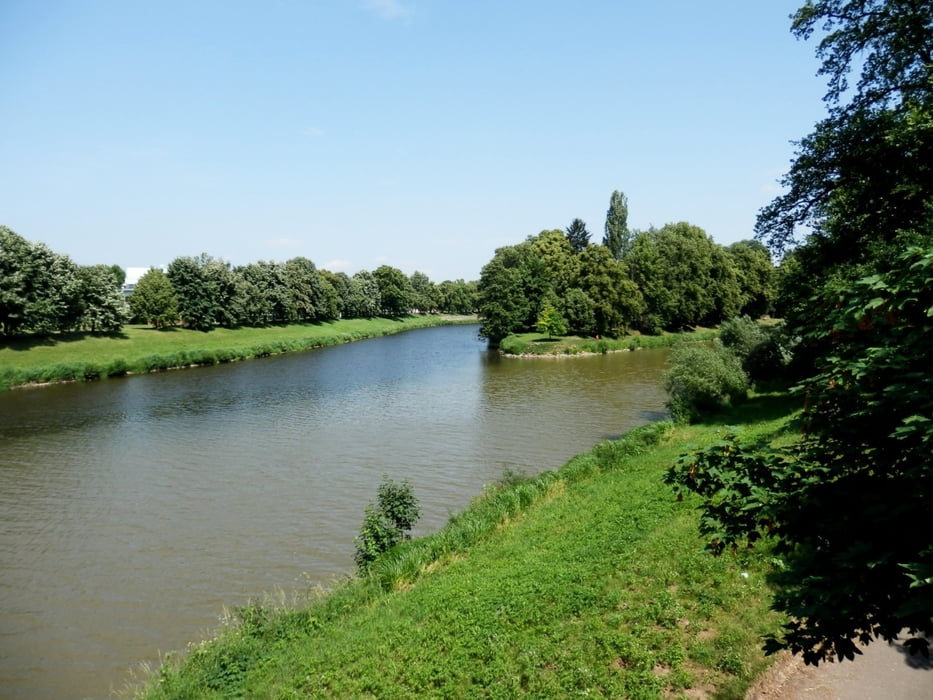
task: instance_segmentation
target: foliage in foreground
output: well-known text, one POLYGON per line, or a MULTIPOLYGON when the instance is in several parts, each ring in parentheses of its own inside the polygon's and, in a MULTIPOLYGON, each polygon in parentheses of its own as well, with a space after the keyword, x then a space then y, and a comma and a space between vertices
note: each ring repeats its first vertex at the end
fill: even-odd
MULTIPOLYGON (((565 697, 571 695, 642 698, 673 697, 700 688, 721 698, 740 698, 766 662, 760 652, 760 636, 776 628, 780 619, 768 611, 768 591, 763 582, 769 561, 763 554, 714 559, 703 552, 693 503, 680 503, 660 484, 665 468, 687 441, 707 443, 718 430, 696 426, 677 429, 664 422, 634 430, 618 441, 605 442, 556 471, 493 486, 438 533, 402 544, 376 559, 365 574, 294 610, 251 605, 237 611, 238 623, 223 630, 218 639, 195 645, 181 664, 166 663, 143 693, 143 698, 245 697, 565 697)), ((750 428, 757 434, 777 430, 781 419, 750 428)))
MULTIPOLYGON (((737 550, 767 535, 785 560, 787 569, 775 575, 777 608, 791 616, 781 637, 771 637, 768 649, 788 648, 814 664, 829 658, 852 658, 860 652, 856 644, 879 638, 892 640, 904 629, 912 633, 933 633, 933 547, 929 527, 930 504, 933 498, 933 251, 916 249, 906 252, 893 272, 863 279, 854 287, 824 300, 824 318, 815 318, 803 341, 822 348, 816 374, 799 387, 808 404, 803 416, 804 439, 791 446, 751 444, 733 437, 682 458, 667 477, 682 492, 695 492, 704 498, 702 529, 714 551, 737 550)), ((919 637, 908 644, 928 654, 927 641, 919 637)))

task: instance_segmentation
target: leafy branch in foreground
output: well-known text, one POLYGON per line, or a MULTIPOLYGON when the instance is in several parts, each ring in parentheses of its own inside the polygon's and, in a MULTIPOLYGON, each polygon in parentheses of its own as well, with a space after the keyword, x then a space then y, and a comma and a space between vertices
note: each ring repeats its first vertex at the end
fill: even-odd
MULTIPOLYGON (((933 542, 928 525, 933 491, 933 250, 907 250, 892 273, 865 278, 851 288, 824 300, 824 317, 814 319, 803 341, 822 348, 816 374, 797 389, 806 398, 802 438, 792 446, 746 445, 732 435, 710 447, 682 457, 669 471, 666 479, 680 493, 691 491, 703 497, 702 529, 714 553, 738 549, 768 535, 787 566, 772 577, 777 587, 775 607, 791 616, 781 638, 771 637, 765 645, 769 653, 786 647, 813 665, 832 657, 853 659, 860 652, 855 642, 895 639, 903 629, 912 634, 933 632, 933 542)), ((907 640, 913 651, 930 652, 926 639, 907 640)))

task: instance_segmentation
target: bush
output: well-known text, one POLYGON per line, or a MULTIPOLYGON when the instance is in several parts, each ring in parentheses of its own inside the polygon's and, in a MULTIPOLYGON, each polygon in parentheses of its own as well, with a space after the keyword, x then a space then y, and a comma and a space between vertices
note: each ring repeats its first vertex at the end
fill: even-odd
POLYGON ((366 506, 364 519, 356 543, 355 561, 361 573, 366 571, 376 558, 404 540, 410 539, 409 531, 420 517, 420 505, 408 480, 403 480, 400 484, 385 477, 378 488, 377 503, 366 506))
POLYGON ((741 361, 743 369, 752 381, 777 379, 785 373, 791 358, 791 342, 782 326, 765 327, 746 316, 734 318, 723 323, 720 329, 720 339, 724 346, 733 352, 741 361))
POLYGON ((671 368, 665 374, 665 387, 669 395, 667 405, 674 419, 679 422, 690 422, 699 419, 703 414, 723 409, 744 400, 748 391, 748 378, 737 356, 717 341, 711 345, 687 344, 675 346, 669 360, 671 368))

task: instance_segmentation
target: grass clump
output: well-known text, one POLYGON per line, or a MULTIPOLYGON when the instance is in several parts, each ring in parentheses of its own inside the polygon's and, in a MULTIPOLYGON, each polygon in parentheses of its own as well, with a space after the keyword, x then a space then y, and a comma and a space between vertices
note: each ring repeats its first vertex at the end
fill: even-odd
MULTIPOLYGON (((530 478, 508 473, 436 534, 402 543, 374 559, 364 574, 292 608, 242 608, 217 639, 193 646, 186 659, 164 665, 141 692, 143 698, 222 697, 563 697, 588 694, 600 697, 663 698, 703 694, 739 699, 767 663, 760 649, 762 636, 778 628, 782 620, 769 610, 770 592, 764 580, 770 566, 767 549, 722 557, 708 555, 698 534, 697 502, 689 495, 681 502, 663 481, 667 469, 684 450, 713 443, 723 432, 719 426, 658 423, 632 431, 618 441, 603 442, 558 470, 530 478)), ((769 397, 752 397, 745 415, 757 417, 739 427, 750 439, 780 433, 787 420, 786 406, 769 397)))

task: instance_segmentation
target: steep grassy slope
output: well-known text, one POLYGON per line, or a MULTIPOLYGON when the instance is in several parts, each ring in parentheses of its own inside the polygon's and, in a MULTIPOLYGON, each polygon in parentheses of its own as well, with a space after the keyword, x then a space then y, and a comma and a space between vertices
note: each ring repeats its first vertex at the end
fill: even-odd
MULTIPOLYGON (((555 471, 530 480, 493 487, 441 531, 391 551, 374 565, 371 576, 353 580, 296 608, 274 609, 254 604, 238 611, 216 639, 193 646, 181 662, 167 664, 149 680, 143 698, 233 697, 631 697, 739 697, 767 663, 760 651, 760 635, 776 629, 781 620, 768 610, 769 591, 764 579, 770 565, 767 552, 715 558, 703 551, 694 503, 677 501, 661 479, 670 462, 689 447, 713 441, 723 430, 721 424, 678 428, 664 422, 638 429, 616 442, 604 442, 555 471)), ((788 408, 782 397, 761 397, 743 407, 744 432, 757 435, 781 435, 788 408)))

